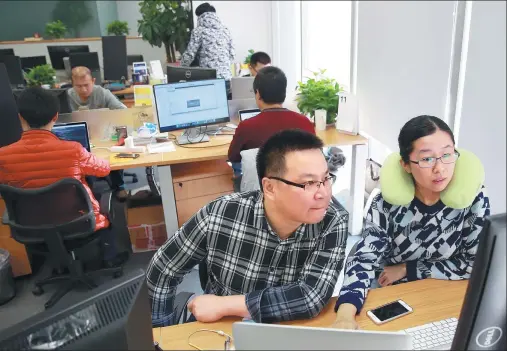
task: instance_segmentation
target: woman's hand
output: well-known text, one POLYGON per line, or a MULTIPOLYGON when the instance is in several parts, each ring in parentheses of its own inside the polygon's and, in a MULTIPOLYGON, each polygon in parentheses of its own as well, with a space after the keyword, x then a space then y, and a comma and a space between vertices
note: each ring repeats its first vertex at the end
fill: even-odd
POLYGON ((392 266, 386 266, 383 271, 380 275, 378 281, 379 285, 383 287, 390 285, 395 282, 402 279, 406 276, 406 264, 404 263, 392 266))
POLYGON ((357 310, 355 306, 349 303, 345 303, 340 305, 337 311, 337 316, 335 322, 331 326, 332 328, 343 329, 359 329, 358 325, 355 320, 355 317, 357 310))

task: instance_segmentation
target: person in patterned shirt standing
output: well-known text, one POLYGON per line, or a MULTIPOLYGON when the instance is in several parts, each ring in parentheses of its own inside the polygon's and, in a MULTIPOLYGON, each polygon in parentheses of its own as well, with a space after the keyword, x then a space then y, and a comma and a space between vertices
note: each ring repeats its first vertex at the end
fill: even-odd
POLYGON ((329 173, 327 164, 322 151, 323 143, 317 136, 301 130, 289 129, 274 135, 259 149, 257 160, 257 171, 262 190, 227 195, 214 200, 200 210, 160 247, 151 260, 147 272, 147 282, 152 308, 152 322, 155 327, 175 324, 173 306, 177 287, 188 272, 196 265, 205 260, 207 267, 208 279, 204 295, 196 296, 187 306, 195 319, 201 322, 214 322, 226 316, 246 317, 262 323, 311 318, 317 316, 330 300, 344 261, 348 226, 348 215, 343 209, 330 201, 335 176, 329 173))
POLYGON ((217 15, 214 7, 208 3, 203 3, 196 8, 195 13, 197 17, 197 27, 192 30, 191 37, 186 50, 183 54, 181 60, 181 66, 189 68, 196 58, 199 67, 216 69, 218 78, 225 78, 228 92, 230 89, 230 80, 232 76, 231 65, 235 56, 235 51, 231 35, 229 30, 221 21, 217 15))
POLYGON ((379 194, 374 198, 366 216, 362 239, 357 244, 355 253, 350 253, 345 267, 344 280, 335 308, 337 315, 334 326, 343 329, 358 329, 355 317, 361 310, 369 289, 388 285, 429 278, 449 280, 469 279, 477 250, 485 217, 490 215, 489 199, 483 186, 471 205, 464 209, 454 209, 447 206, 440 200, 440 195, 452 179, 459 154, 455 149, 454 135, 447 124, 437 117, 424 115, 413 118, 404 125, 400 132, 398 140, 402 165, 407 172, 413 175, 415 186, 415 197, 409 205, 397 206, 390 204, 379 194))

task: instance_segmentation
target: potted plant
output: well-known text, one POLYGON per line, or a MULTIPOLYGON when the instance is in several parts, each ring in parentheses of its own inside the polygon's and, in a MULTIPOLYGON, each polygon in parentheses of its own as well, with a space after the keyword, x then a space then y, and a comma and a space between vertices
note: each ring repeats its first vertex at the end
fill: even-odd
POLYGON ((107 27, 107 31, 108 35, 113 35, 120 36, 125 35, 126 37, 129 33, 129 30, 128 23, 129 22, 116 20, 110 23, 109 23, 107 27))
POLYGON ((176 52, 180 53, 184 51, 190 38, 190 33, 189 22, 192 17, 190 1, 186 0, 182 1, 158 0, 144 0, 139 3, 142 19, 138 21, 138 31, 142 38, 153 46, 161 47, 163 43, 165 48, 167 63, 173 63, 177 61, 176 56, 176 52))
POLYGON ((57 39, 63 38, 67 30, 66 26, 65 25, 62 21, 58 20, 52 22, 46 23, 45 30, 46 33, 50 38, 57 39))
POLYGON ((251 56, 256 52, 252 49, 250 49, 249 51, 248 49, 248 54, 245 59, 243 63, 244 64, 248 64, 246 65, 250 64, 250 62, 251 56))
POLYGON ((25 78, 28 86, 38 86, 49 85, 51 89, 55 84, 55 71, 51 65, 47 64, 43 65, 39 65, 29 70, 29 72, 25 74, 25 78))
POLYGON ((313 72, 313 77, 306 79, 308 80, 304 83, 300 81, 296 89, 298 92, 296 96, 297 106, 301 113, 306 115, 314 119, 316 110, 326 110, 326 121, 327 125, 335 123, 338 111, 338 97, 337 93, 343 90, 337 82, 333 79, 325 76, 325 69, 322 69, 317 72, 313 72))

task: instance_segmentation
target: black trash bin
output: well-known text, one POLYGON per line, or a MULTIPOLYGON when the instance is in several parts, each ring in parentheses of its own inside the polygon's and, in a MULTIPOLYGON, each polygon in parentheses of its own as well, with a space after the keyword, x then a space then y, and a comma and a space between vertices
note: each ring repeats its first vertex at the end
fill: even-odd
POLYGON ((16 294, 15 289, 15 284, 12 272, 12 268, 10 262, 10 253, 5 250, 0 248, 0 305, 4 304, 11 300, 16 294))

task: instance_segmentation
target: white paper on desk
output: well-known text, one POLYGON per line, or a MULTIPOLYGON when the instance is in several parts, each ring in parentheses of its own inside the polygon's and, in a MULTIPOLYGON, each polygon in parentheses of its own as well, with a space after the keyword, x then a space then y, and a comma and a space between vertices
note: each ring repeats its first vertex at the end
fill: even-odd
POLYGON ((350 93, 346 92, 338 92, 338 100, 339 102, 337 119, 335 125, 337 130, 350 134, 357 135, 359 131, 358 104, 358 100, 356 96, 350 93))
POLYGON ((149 144, 147 145, 148 153, 152 154, 154 153, 158 153, 171 152, 176 151, 174 144, 171 140, 167 142, 153 144, 149 144))
POLYGON ((151 62, 150 60, 150 65, 152 76, 157 79, 164 79, 164 75, 162 67, 160 60, 152 60, 151 62))

